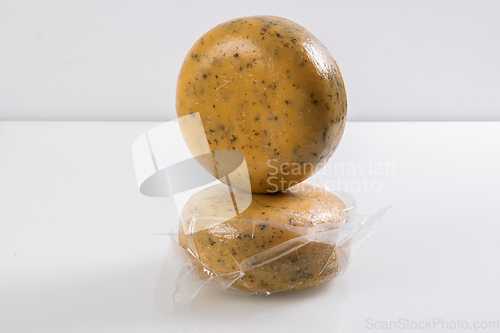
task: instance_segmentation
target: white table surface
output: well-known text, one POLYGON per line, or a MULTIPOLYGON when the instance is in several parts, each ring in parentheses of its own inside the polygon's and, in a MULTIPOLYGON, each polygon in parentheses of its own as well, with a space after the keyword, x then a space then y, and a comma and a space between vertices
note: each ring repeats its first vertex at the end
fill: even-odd
POLYGON ((166 232, 177 223, 171 212, 173 205, 169 198, 150 198, 141 195, 137 188, 131 158, 131 144, 138 136, 159 123, 147 122, 0 122, 0 332, 252 332, 257 329, 261 332, 364 332, 386 321, 420 321, 440 319, 449 323, 466 322, 470 329, 475 322, 500 321, 500 211, 500 123, 424 123, 349 123, 342 142, 330 164, 345 167, 340 180, 360 202, 360 212, 371 213, 388 205, 392 206, 381 226, 362 247, 344 276, 335 282, 314 289, 259 298, 244 297, 204 291, 193 301, 173 314, 166 313, 158 301, 163 297, 160 277, 168 249, 168 238, 154 234, 166 232), (374 172, 382 165, 385 171, 374 172))

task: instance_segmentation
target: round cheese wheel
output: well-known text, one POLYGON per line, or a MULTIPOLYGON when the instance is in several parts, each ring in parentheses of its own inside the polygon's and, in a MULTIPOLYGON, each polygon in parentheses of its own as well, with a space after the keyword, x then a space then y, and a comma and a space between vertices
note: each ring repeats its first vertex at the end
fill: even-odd
POLYGON ((346 207, 337 196, 323 189, 307 184, 302 183, 283 192, 272 194, 251 194, 236 190, 229 191, 228 186, 221 184, 210 187, 199 192, 192 196, 182 210, 178 242, 187 252, 192 261, 198 265, 197 274, 202 279, 212 278, 213 282, 219 285, 227 283, 226 288, 253 294, 268 294, 310 288, 321 284, 333 278, 346 267, 350 247, 348 241, 337 244, 331 239, 322 239, 312 237, 320 234, 313 231, 336 230, 340 225, 340 215, 346 207), (242 195, 252 195, 251 202, 246 209, 235 214, 234 200, 242 195))
MULTIPOLYGON (((206 33, 195 43, 184 60, 178 79, 176 95, 176 107, 178 118, 199 112, 210 150, 231 150, 242 152, 246 161, 252 192, 261 193, 282 191, 308 178, 329 160, 340 141, 344 130, 347 110, 347 99, 343 80, 336 62, 325 46, 313 35, 303 27, 287 19, 271 16, 256 16, 242 18, 222 23, 206 33)), ((181 125, 181 130, 191 152, 196 156, 207 153, 199 151, 199 137, 191 127, 181 125)), ((208 171, 213 170, 213 162, 200 161, 208 171)), ((230 185, 245 190, 237 183, 230 185)))

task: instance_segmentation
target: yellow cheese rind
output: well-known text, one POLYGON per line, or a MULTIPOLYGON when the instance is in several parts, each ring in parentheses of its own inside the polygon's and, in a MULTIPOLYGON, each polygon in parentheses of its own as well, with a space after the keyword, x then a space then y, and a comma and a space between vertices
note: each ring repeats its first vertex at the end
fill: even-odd
MULTIPOLYGON (((225 22, 206 33, 196 42, 185 58, 178 79, 176 98, 177 117, 199 112, 211 150, 235 150, 243 153, 247 163, 252 193, 263 193, 281 191, 308 178, 330 159, 341 139, 345 126, 347 107, 346 91, 338 66, 327 48, 313 35, 303 27, 289 20, 272 16, 254 16, 225 22)), ((182 133, 194 156, 199 155, 189 127, 181 126, 182 133)), ((204 166, 209 170, 214 168, 209 164, 204 166)), ((230 184, 235 188, 239 184, 230 184)))
POLYGON ((227 185, 219 184, 203 190, 192 196, 183 209, 179 231, 179 244, 187 251, 189 256, 198 266, 197 275, 202 278, 216 277, 215 282, 219 279, 231 278, 236 279, 229 288, 251 294, 266 294, 304 289, 316 286, 332 279, 340 273, 347 263, 349 251, 349 242, 338 244, 323 241, 299 242, 313 228, 327 224, 332 229, 336 229, 339 225, 341 213, 346 208, 343 202, 335 195, 312 185, 302 184, 276 194, 253 194, 251 205, 237 216, 226 220, 220 220, 220 211, 234 207, 231 199, 227 197, 227 185), (199 227, 193 225, 200 223, 199 227))

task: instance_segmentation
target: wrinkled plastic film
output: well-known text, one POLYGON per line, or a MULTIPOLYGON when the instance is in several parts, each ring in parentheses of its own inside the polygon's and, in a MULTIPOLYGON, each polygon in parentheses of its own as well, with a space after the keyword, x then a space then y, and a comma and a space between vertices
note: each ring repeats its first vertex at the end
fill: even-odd
POLYGON ((220 224, 210 221, 208 227, 206 219, 194 216, 189 217, 191 225, 199 223, 204 225, 203 229, 183 235, 183 228, 179 227, 179 232, 170 233, 173 243, 180 248, 179 241, 182 237, 186 238, 188 244, 187 251, 183 249, 183 260, 188 270, 180 272, 175 280, 175 289, 172 294, 173 307, 177 308, 191 301, 202 288, 208 288, 243 295, 270 295, 275 293, 303 289, 301 285, 307 280, 308 276, 302 276, 296 279, 291 278, 280 288, 269 288, 263 287, 259 290, 249 292, 249 287, 245 285, 245 278, 251 277, 253 272, 266 266, 272 268, 273 263, 279 264, 280 260, 286 257, 286 261, 294 263, 281 270, 280 274, 292 277, 296 276, 295 272, 303 267, 311 265, 311 258, 306 257, 301 258, 299 253, 311 253, 311 247, 318 249, 328 247, 332 248, 332 256, 312 258, 317 260, 314 272, 320 276, 330 270, 329 274, 325 274, 325 278, 307 287, 309 288, 339 277, 344 274, 356 252, 367 238, 371 235, 381 222, 388 208, 382 210, 372 215, 362 215, 356 213, 356 202, 353 197, 343 192, 334 193, 349 207, 343 211, 339 223, 325 223, 312 227, 292 226, 270 221, 240 221, 254 226, 253 230, 263 228, 278 228, 290 231, 298 236, 293 238, 240 261, 234 260, 234 268, 227 271, 222 274, 210 269, 208 265, 202 262, 196 250, 199 244, 195 239, 197 233, 208 229, 213 242, 222 242, 226 234, 220 224))

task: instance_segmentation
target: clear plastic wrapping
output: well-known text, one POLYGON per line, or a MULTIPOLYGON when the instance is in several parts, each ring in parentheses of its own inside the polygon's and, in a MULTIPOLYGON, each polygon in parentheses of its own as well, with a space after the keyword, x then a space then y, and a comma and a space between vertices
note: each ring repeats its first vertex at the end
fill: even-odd
POLYGON ((206 288, 243 295, 270 295, 274 293, 305 289, 319 285, 343 275, 356 251, 378 226, 388 208, 382 210, 372 215, 361 215, 356 212, 356 199, 344 192, 334 192, 347 207, 342 211, 339 222, 325 223, 310 227, 306 226, 295 226, 267 220, 237 220, 241 224, 238 236, 227 226, 228 220, 199 216, 181 216, 181 225, 170 233, 172 244, 169 254, 171 264, 175 262, 178 267, 168 267, 169 272, 178 272, 172 294, 173 307, 176 308, 190 302, 202 288, 206 288), (256 250, 254 254, 240 261, 230 254, 232 249, 227 246, 227 237, 246 237, 254 241, 258 246, 263 242, 259 240, 266 229, 275 231, 280 234, 289 233, 290 239, 263 250, 256 250), (226 250, 215 249, 211 252, 215 257, 220 256, 229 262, 227 269, 215 269, 196 252, 200 247, 200 231, 214 245, 226 243, 226 250), (241 230, 253 230, 248 234, 241 235, 241 230), (185 233, 183 223, 191 225, 185 233))

